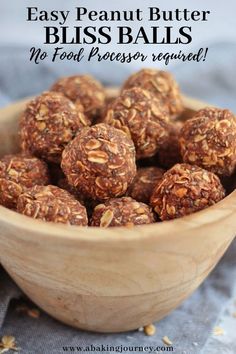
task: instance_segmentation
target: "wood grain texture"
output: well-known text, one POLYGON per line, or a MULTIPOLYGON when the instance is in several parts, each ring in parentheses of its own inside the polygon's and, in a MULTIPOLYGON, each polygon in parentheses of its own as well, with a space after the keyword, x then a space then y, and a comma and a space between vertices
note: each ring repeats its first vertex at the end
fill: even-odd
MULTIPOLYGON (((199 286, 222 256, 234 237, 236 229, 236 192, 234 192, 219 203, 208 209, 181 219, 137 227, 132 229, 120 228, 101 229, 97 228, 85 228, 46 223, 20 215, 0 206, 0 260, 3 266, 25 293, 39 306, 54 317, 70 325, 87 330, 103 332, 115 332, 132 330, 162 318, 175 308, 199 286)), ((18 150, 17 137, 17 121, 26 101, 22 101, 0 111, 0 151, 1 155, 18 150)), ((186 108, 185 117, 206 105, 192 99, 184 98, 186 108)), ((111 95, 116 95, 117 89, 109 91, 111 95)))

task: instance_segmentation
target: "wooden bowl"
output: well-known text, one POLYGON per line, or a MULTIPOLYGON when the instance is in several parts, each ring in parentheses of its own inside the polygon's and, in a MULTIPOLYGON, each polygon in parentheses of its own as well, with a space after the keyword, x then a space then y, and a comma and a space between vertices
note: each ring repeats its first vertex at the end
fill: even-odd
MULTIPOLYGON (((205 210, 181 219, 129 229, 125 228, 112 228, 106 229, 77 227, 46 223, 20 215, 0 206, 0 260, 2 265, 19 286, 38 306, 57 319, 67 324, 86 330, 102 332, 116 332, 132 330, 162 318, 178 306, 200 285, 222 256, 234 237, 236 229, 236 191, 217 204, 205 210)), ((26 102, 22 101, 0 111, 0 155, 17 150, 17 119, 26 102)), ((186 115, 190 115, 203 106, 200 102, 185 98, 186 115)))

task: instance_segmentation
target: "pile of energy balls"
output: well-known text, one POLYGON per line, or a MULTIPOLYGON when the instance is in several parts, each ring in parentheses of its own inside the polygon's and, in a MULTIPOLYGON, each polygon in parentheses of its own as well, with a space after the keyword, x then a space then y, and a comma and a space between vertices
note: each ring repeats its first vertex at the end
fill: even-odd
POLYGON ((224 181, 233 176, 236 165, 236 118, 229 110, 209 107, 201 110, 185 121, 181 120, 184 109, 180 91, 178 86, 171 74, 163 71, 143 69, 127 79, 117 97, 113 98, 107 97, 105 88, 91 76, 83 75, 61 78, 49 90, 29 102, 25 110, 21 115, 19 132, 21 152, 15 155, 7 155, 0 160, 0 203, 6 207, 33 218, 47 221, 74 225, 106 227, 117 226, 131 227, 135 225, 147 224, 181 217, 206 208, 218 202, 225 196, 224 181))

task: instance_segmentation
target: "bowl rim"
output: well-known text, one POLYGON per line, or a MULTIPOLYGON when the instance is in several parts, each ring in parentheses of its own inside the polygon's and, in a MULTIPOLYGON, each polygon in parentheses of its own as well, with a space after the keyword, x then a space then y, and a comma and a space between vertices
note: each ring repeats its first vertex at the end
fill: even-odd
POLYGON ((48 222, 32 218, 18 213, 0 205, 0 225, 3 223, 20 231, 28 231, 20 235, 27 240, 29 235, 36 232, 39 236, 48 240, 49 236, 52 240, 59 239, 64 239, 73 241, 100 242, 110 243, 124 241, 136 241, 152 237, 158 238, 169 233, 182 233, 208 226, 217 222, 225 222, 227 218, 234 216, 236 212, 236 190, 235 190, 219 202, 205 209, 180 218, 166 221, 143 225, 135 226, 131 228, 123 227, 101 228, 99 227, 67 225, 58 223, 48 222))

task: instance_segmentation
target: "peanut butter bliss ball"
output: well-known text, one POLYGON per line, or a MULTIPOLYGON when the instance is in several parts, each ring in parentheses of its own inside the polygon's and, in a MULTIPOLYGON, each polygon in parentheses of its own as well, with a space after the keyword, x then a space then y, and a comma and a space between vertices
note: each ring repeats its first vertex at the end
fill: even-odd
POLYGON ((46 164, 42 161, 35 157, 24 155, 18 154, 16 155, 7 155, 3 157, 0 161, 0 204, 11 209, 15 209, 18 198, 20 194, 27 190, 27 189, 36 185, 45 185, 49 184, 49 172, 46 164))
POLYGON ((80 110, 68 99, 60 93, 52 92, 46 92, 37 97, 28 104, 20 119, 20 138, 23 151, 28 151, 37 156, 51 162, 60 163, 62 152, 67 144, 72 140, 80 129, 90 124, 88 120, 81 110, 80 110))
POLYGON ((108 200, 104 204, 100 204, 96 206, 92 215, 91 222, 91 226, 109 227, 116 226, 124 226, 131 227, 135 225, 149 224, 155 222, 155 217, 149 206, 143 203, 138 202, 131 198, 127 197, 120 198, 116 198, 108 200))
POLYGON ((174 118, 182 113, 183 109, 183 104, 179 88, 177 83, 169 72, 151 69, 143 69, 138 72, 130 76, 124 84, 123 89, 124 90, 135 87, 139 87, 143 89, 147 90, 152 93, 157 98, 163 101, 167 107, 169 113, 172 118, 174 118))
POLYGON ((133 142, 125 133, 106 124, 101 123, 93 126, 82 129, 71 143, 67 145, 62 155, 62 161, 61 166, 67 178, 68 182, 82 193, 85 197, 100 200, 105 200, 109 198, 116 197, 124 195, 129 185, 131 184, 136 173, 135 156, 135 148, 133 142))
POLYGON ((197 166, 186 164, 177 164, 165 173, 161 181, 153 191, 150 202, 155 211, 159 216, 161 220, 167 220, 181 217, 206 208, 220 201, 225 195, 224 189, 218 177, 213 173, 205 170, 197 166))
POLYGON ((64 178, 60 178, 57 182, 57 186, 62 189, 66 191, 72 195, 74 196, 74 198, 80 201, 80 203, 84 205, 84 199, 80 192, 75 188, 68 183, 67 178, 63 177, 64 178))
POLYGON ((89 118, 91 122, 98 116, 99 116, 105 104, 106 96, 105 90, 101 84, 96 80, 92 77, 88 75, 79 75, 75 76, 67 77, 57 80, 51 88, 52 91, 60 92, 64 94, 68 98, 72 101, 81 109, 82 105, 84 112, 89 118))
POLYGON ((145 167, 138 169, 138 170, 134 180, 132 184, 129 188, 128 191, 128 195, 132 197, 134 199, 141 202, 146 203, 148 204, 154 188, 157 184, 162 178, 162 177, 165 172, 163 169, 156 167, 145 167))
POLYGON ((158 161, 160 165, 167 169, 171 168, 173 166, 177 163, 181 163, 182 162, 182 158, 180 150, 180 145, 179 140, 181 128, 183 127, 183 122, 179 121, 174 121, 171 125, 170 129, 170 133, 168 141, 163 145, 160 148, 158 152, 158 161))
POLYGON ((234 173, 236 165, 236 119, 233 114, 228 109, 206 108, 199 111, 193 118, 186 121, 180 133, 180 145, 182 157, 184 162, 200 166, 220 176, 229 176, 234 173))
POLYGON ((170 122, 166 107, 161 100, 157 99, 149 92, 137 87, 125 91, 110 104, 107 114, 103 121, 106 123, 124 131, 131 137, 134 142, 136 150, 137 159, 150 157, 156 154, 156 153, 161 146, 166 143, 169 137, 170 122))
POLYGON ((17 209, 18 212, 27 216, 31 217, 35 219, 40 219, 44 221, 74 225, 87 226, 88 222, 87 217, 87 213, 85 207, 80 204, 74 197, 64 190, 52 185, 46 186, 36 186, 28 190, 24 193, 18 198, 17 209))
POLYGON ((66 178, 62 178, 58 180, 57 185, 57 186, 73 195, 75 199, 77 199, 81 204, 85 206, 87 211, 88 217, 90 216, 93 210, 96 205, 100 204, 100 202, 96 200, 89 199, 84 197, 82 193, 77 189, 69 184, 66 178))

